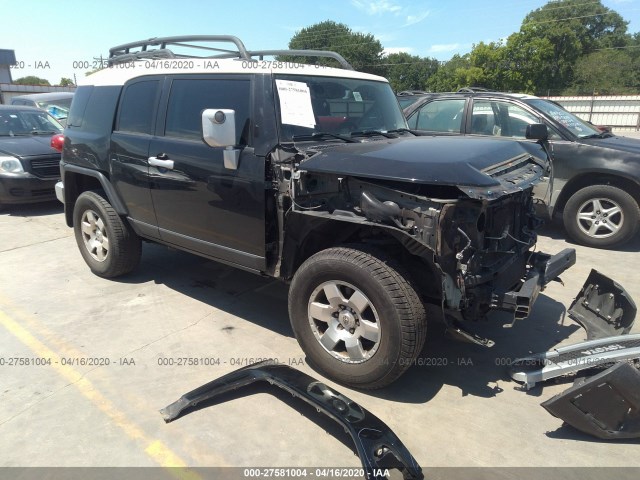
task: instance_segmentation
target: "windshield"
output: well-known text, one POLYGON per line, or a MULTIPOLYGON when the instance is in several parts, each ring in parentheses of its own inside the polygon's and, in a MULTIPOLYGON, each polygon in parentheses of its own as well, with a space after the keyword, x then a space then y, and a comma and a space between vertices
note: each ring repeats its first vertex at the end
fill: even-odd
MULTIPOLYGON (((282 141, 290 141, 321 133, 339 135, 348 135, 372 131, 385 132, 407 128, 407 124, 393 92, 388 83, 357 79, 316 76, 288 75, 276 75, 275 86, 279 98, 280 134, 282 141)), ((335 138, 328 135, 321 138, 335 138)))
POLYGON ((45 110, 55 118, 59 120, 59 119, 63 119, 68 117, 68 113, 71 105, 72 98, 64 98, 62 99, 50 100, 37 102, 39 107, 45 110))
POLYGON ((587 122, 574 115, 555 103, 541 99, 530 99, 525 102, 544 113, 558 123, 570 131, 576 136, 582 138, 598 135, 602 133, 587 122))
POLYGON ((0 136, 9 136, 62 133, 63 129, 61 125, 53 118, 45 112, 36 110, 19 110, 0 110, 0 136))

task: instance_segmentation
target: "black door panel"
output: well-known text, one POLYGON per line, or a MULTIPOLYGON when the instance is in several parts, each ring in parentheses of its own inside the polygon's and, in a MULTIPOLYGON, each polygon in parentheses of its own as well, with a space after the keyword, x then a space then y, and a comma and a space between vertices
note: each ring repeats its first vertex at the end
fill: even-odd
MULTIPOLYGON (((264 256, 264 159, 253 156, 253 149, 248 147, 243 150, 237 170, 226 169, 223 162, 222 148, 212 148, 202 142, 158 137, 151 141, 150 156, 162 154, 175 163, 172 170, 150 166, 151 190, 162 239, 169 242, 170 232, 183 236, 191 249, 197 244, 201 253, 216 256, 217 246, 227 247, 253 255, 264 256), (187 239, 199 240, 196 244, 187 239)), ((171 237, 176 241, 179 237, 171 237)))
MULTIPOLYGON (((111 140, 111 178, 115 188, 117 189, 124 201, 131 218, 137 221, 153 225, 157 223, 151 197, 149 175, 149 168, 147 162, 150 136, 117 132, 113 132, 111 140)), ((157 228, 154 235, 158 237, 157 228)))

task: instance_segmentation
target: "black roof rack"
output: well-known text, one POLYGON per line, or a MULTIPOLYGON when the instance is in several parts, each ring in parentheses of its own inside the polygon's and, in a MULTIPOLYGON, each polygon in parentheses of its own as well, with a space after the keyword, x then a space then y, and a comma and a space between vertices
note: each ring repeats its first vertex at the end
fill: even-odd
POLYGON ((156 37, 145 40, 125 44, 114 47, 109 50, 109 66, 146 58, 156 59, 161 58, 237 58, 255 62, 255 57, 263 58, 264 56, 285 55, 334 58, 343 68, 353 70, 352 66, 339 54, 331 51, 309 50, 270 50, 248 51, 242 41, 237 37, 229 35, 193 35, 190 36, 156 37), (206 51, 209 55, 191 55, 174 52, 168 47, 172 46, 206 51), (206 43, 232 43, 236 48, 224 48, 195 44, 191 42, 206 43))
POLYGON ((403 90, 405 91, 401 91, 396 94, 398 96, 402 96, 421 95, 430 93, 432 92, 421 90, 403 90))
POLYGON ((467 93, 486 92, 492 92, 494 91, 483 87, 477 87, 471 86, 473 87, 464 87, 459 89, 456 93, 467 93))

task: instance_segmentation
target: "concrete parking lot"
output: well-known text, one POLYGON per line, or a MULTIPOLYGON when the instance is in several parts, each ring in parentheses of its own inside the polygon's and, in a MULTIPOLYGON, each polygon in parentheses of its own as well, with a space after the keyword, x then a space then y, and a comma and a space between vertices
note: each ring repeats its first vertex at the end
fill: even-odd
MULTIPOLYGON (((78 252, 72 231, 65 226, 60 204, 14 207, 0 213, 0 358, 0 467, 40 466, 81 467, 107 466, 276 467, 360 466, 345 434, 335 439, 336 425, 295 400, 267 387, 255 387, 166 424, 157 411, 195 387, 260 358, 276 358, 318 378, 324 378, 309 367, 292 334, 287 315, 287 285, 156 245, 145 245, 141 266, 133 275, 111 282, 90 273, 78 252), (198 359, 198 365, 185 365, 182 359, 198 359)), ((570 386, 570 381, 545 384, 528 392, 519 391, 506 373, 505 360, 586 338, 583 330, 563 313, 593 267, 622 283, 636 300, 640 300, 640 238, 616 252, 578 247, 578 264, 563 275, 564 285, 552 283, 538 299, 533 317, 504 329, 497 314, 482 332, 497 342, 495 348, 487 349, 446 339, 439 323, 432 323, 421 364, 413 366, 396 384, 375 392, 356 391, 326 381, 388 423, 428 474, 430 467, 640 467, 638 441, 604 442, 579 433, 548 414, 538 404, 570 386)), ((568 246, 559 227, 552 226, 540 237, 538 249, 554 253, 568 246)))

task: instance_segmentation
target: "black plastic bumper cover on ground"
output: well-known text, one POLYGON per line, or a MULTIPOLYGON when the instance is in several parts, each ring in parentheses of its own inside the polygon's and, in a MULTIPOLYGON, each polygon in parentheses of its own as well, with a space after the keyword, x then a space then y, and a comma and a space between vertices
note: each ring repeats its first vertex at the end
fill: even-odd
POLYGON ((631 363, 618 363, 601 373, 590 378, 543 403, 542 406, 551 414, 577 429, 588 434, 605 439, 640 438, 640 373, 631 363))
POLYGON ((580 292, 571 305, 568 311, 569 316, 584 327, 587 332, 587 338, 590 340, 629 333, 633 325, 637 310, 636 306, 632 298, 623 287, 613 280, 593 269, 592 269, 580 292))
POLYGON ((160 411, 165 421, 169 422, 175 419, 186 409, 230 391, 261 381, 278 386, 288 392, 311 405, 343 426, 352 438, 368 479, 386 478, 380 473, 386 469, 397 469, 401 471, 405 479, 423 479, 422 469, 403 444, 388 426, 374 415, 348 398, 318 380, 290 367, 270 361, 264 361, 240 369, 223 376, 185 394, 178 400, 160 411))

